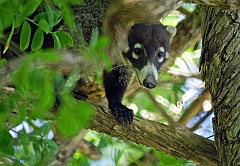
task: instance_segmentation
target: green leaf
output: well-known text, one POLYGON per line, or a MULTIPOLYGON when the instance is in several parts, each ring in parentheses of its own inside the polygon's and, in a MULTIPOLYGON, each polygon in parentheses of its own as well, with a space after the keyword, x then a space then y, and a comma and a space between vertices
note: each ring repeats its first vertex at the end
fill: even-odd
MULTIPOLYGON (((28 134, 30 140, 34 142, 39 142, 41 139, 42 138, 38 135, 32 134, 28 134)), ((34 128, 34 132, 36 127, 34 125, 33 124, 32 127, 34 128)))
POLYGON ((183 159, 177 158, 171 156, 158 151, 154 150, 155 155, 160 159, 158 165, 170 165, 168 166, 172 165, 181 166, 185 166, 187 162, 187 161, 183 159))
POLYGON ((62 96, 61 94, 61 98, 62 104, 60 108, 59 107, 60 114, 60 118, 58 122, 58 126, 60 133, 66 136, 73 136, 77 134, 82 128, 87 126, 91 117, 93 114, 93 108, 87 102, 77 101, 72 97, 68 96, 70 95, 66 95, 62 96))
POLYGON ((55 33, 51 33, 54 40, 54 48, 58 48, 58 49, 62 48, 62 45, 60 40, 56 34, 55 33))
POLYGON ((6 65, 7 64, 7 60, 4 58, 2 59, 0 59, 0 68, 2 65, 6 65))
POLYGON ((11 155, 11 157, 14 153, 13 143, 13 139, 11 135, 10 134, 7 129, 0 131, 0 152, 1 152, 7 155, 11 155))
POLYGON ((20 107, 17 115, 15 119, 14 120, 14 126, 16 126, 20 124, 26 117, 27 111, 27 107, 25 103, 22 103, 20 107))
POLYGON ((88 159, 82 154, 78 152, 75 152, 74 156, 73 156, 71 165, 74 166, 81 166, 79 165, 84 166, 90 166, 89 162, 88 164, 88 159))
POLYGON ((13 21, 15 13, 14 10, 14 8, 11 1, 7 0, 1 0, 0 3, 0 26, 1 24, 0 29, 0 34, 4 32, 3 31, 11 25, 13 21))
POLYGON ((35 143, 33 143, 33 147, 35 154, 36 159, 35 163, 38 163, 41 159, 42 158, 41 151, 39 144, 35 143))
POLYGON ((44 143, 50 148, 53 148, 55 151, 58 147, 58 145, 52 140, 48 139, 44 139, 44 143))
POLYGON ((39 28, 38 28, 34 35, 31 46, 31 50, 33 51, 37 51, 38 50, 42 47, 43 41, 44 40, 43 31, 39 28))
POLYGON ((74 21, 74 17, 71 9, 68 4, 68 2, 64 2, 63 6, 63 10, 64 14, 63 17, 66 24, 69 28, 71 32, 74 28, 74 24, 75 26, 74 21))
POLYGON ((29 45, 31 32, 31 28, 28 22, 26 21, 24 21, 21 31, 20 38, 20 48, 22 51, 26 49, 29 45))
POLYGON ((5 47, 3 51, 3 55, 7 50, 8 48, 13 34, 14 30, 14 22, 13 20, 12 25, 11 31, 6 43, 5 47))
POLYGON ((91 37, 90 41, 91 41, 89 46, 94 49, 96 46, 98 41, 99 35, 99 33, 98 28, 93 28, 92 31, 91 37))
POLYGON ((24 9, 22 15, 22 17, 27 17, 33 13, 35 10, 36 12, 37 7, 39 6, 42 1, 43 0, 27 0, 26 4, 24 5, 24 9))
POLYGON ((29 135, 24 131, 26 130, 22 130, 19 132, 18 133, 19 142, 21 142, 23 146, 24 153, 27 155, 29 152, 29 147, 28 149, 30 141, 29 135))
POLYGON ((57 31, 55 32, 54 32, 58 37, 61 42, 62 43, 66 45, 73 46, 73 40, 71 36, 66 32, 62 31, 57 31))
POLYGON ((1 0, 0 2, 0 6, 3 2, 4 3, 9 0, 1 0))
POLYGON ((98 51, 102 51, 102 49, 107 48, 110 44, 110 39, 106 36, 100 36, 97 42, 95 50, 96 49, 98 51))
POLYGON ((43 19, 42 18, 38 24, 39 28, 41 28, 41 30, 43 30, 47 35, 49 31, 49 26, 46 20, 43 19))
POLYGON ((48 23, 49 27, 49 30, 52 30, 53 27, 59 23, 62 19, 62 12, 59 10, 50 10, 52 11, 43 12, 38 14, 34 17, 34 21, 39 22, 43 19, 44 20, 48 23))
POLYGON ((50 130, 50 123, 48 122, 46 123, 41 127, 43 136, 47 135, 50 130))

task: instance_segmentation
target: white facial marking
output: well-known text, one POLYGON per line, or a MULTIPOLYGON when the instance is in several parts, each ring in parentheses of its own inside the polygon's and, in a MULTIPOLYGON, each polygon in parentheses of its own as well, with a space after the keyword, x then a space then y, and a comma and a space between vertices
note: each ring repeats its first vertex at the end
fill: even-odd
POLYGON ((163 47, 159 47, 159 50, 160 52, 164 52, 164 48, 163 47))
POLYGON ((137 42, 134 46, 134 48, 142 48, 142 45, 138 43, 137 42))
POLYGON ((138 78, 141 84, 143 85, 143 81, 149 73, 151 75, 155 78, 156 82, 158 79, 158 72, 156 68, 153 64, 149 63, 145 66, 145 67, 140 70, 138 74, 138 78))
POLYGON ((165 54, 166 59, 170 58, 169 57, 169 53, 167 51, 165 54))
MULTIPOLYGON (((142 49, 142 48, 141 44, 137 43, 134 45, 134 49, 137 48, 142 49)), ((132 56, 134 59, 139 59, 139 55, 136 55, 133 51, 132 56)))
MULTIPOLYGON (((164 48, 163 47, 159 47, 158 49, 158 53, 159 52, 164 54, 164 48)), ((164 61, 164 56, 163 56, 159 58, 158 61, 160 63, 164 61)))
POLYGON ((164 58, 163 56, 159 59, 158 60, 159 63, 163 62, 164 58))
POLYGON ((150 66, 149 62, 145 67, 140 70, 138 74, 138 78, 141 84, 142 85, 143 85, 143 81, 147 75, 150 67, 150 66))
POLYGON ((139 59, 139 56, 137 55, 136 55, 133 51, 132 56, 134 59, 139 59))
POLYGON ((152 73, 156 81, 158 80, 158 72, 155 66, 153 64, 151 65, 152 67, 152 73))

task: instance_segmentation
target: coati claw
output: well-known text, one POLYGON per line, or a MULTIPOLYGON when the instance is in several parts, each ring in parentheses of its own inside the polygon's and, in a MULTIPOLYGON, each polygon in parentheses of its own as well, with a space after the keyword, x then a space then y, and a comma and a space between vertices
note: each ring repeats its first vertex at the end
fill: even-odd
POLYGON ((132 110, 128 108, 124 105, 120 103, 117 103, 109 105, 110 110, 111 108, 112 113, 117 119, 117 121, 123 125, 128 126, 132 124, 133 120, 133 110, 132 110))

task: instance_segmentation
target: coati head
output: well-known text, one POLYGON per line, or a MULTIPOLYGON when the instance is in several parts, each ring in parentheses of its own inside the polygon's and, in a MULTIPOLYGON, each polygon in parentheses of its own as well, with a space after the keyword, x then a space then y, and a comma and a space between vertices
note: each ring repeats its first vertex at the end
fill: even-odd
POLYGON ((137 24, 133 25, 129 32, 128 39, 128 44, 129 46, 123 54, 124 59, 129 63, 136 72, 139 83, 143 86, 150 89, 156 87, 157 83, 158 76, 158 72, 165 61, 168 59, 170 46, 170 39, 174 36, 176 32, 175 28, 170 26, 166 27, 159 23, 159 24, 150 25, 144 24, 137 24))

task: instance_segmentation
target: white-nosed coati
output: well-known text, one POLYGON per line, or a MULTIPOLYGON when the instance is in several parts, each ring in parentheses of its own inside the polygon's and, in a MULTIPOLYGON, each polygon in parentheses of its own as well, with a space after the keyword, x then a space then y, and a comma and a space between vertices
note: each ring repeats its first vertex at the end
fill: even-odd
POLYGON ((160 23, 152 25, 144 24, 136 24, 132 26, 128 34, 128 46, 122 54, 121 57, 122 60, 116 62, 110 72, 104 72, 104 83, 106 95, 109 103, 109 107, 114 115, 121 124, 126 125, 130 125, 133 121, 133 111, 122 104, 122 99, 128 85, 135 71, 139 84, 150 89, 156 87, 157 83, 158 76, 158 72, 163 64, 168 58, 169 54, 171 36, 172 38, 175 34, 175 28, 170 26, 166 27, 160 23))

